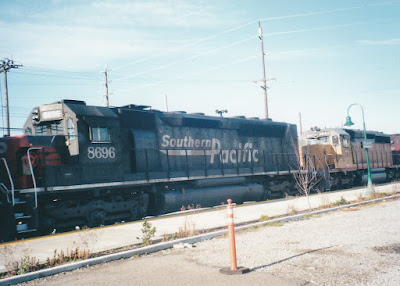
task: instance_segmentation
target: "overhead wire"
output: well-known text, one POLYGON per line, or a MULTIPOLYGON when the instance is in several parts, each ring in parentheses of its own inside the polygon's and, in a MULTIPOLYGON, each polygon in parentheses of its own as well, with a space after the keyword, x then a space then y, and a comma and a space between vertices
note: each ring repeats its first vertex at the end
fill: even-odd
MULTIPOLYGON (((342 11, 346 11, 368 7, 367 6, 356 6, 347 8, 337 9, 322 11, 307 13, 276 17, 269 18, 265 18, 258 20, 252 21, 248 23, 208 37, 194 42, 190 44, 183 46, 185 47, 202 42, 209 39, 234 31, 259 21, 266 21, 297 17, 301 17, 320 14, 324 14, 337 12, 342 11)), ((196 55, 190 56, 181 60, 170 63, 165 65, 161 65, 157 67, 120 78, 113 80, 113 82, 116 82, 132 78, 137 76, 155 71, 176 65, 199 57, 237 44, 252 39, 257 36, 255 36, 224 46, 202 53, 196 55)), ((360 22, 350 24, 336 25, 321 27, 305 29, 270 33, 262 35, 267 36, 271 36, 289 34, 305 32, 348 27, 358 25, 371 23, 369 22, 360 22)), ((387 2, 385 3, 380 3, 373 5, 368 6, 380 6, 393 2, 387 2)), ((143 61, 160 56, 160 54, 147 58, 143 60, 143 61)))
POLYGON ((65 75, 45 74, 36 73, 30 72, 23 72, 19 71, 19 72, 15 74, 26 74, 36 76, 46 77, 57 78, 65 78, 81 80, 92 80, 97 81, 99 80, 94 78, 88 77, 79 76, 65 75))
MULTIPOLYGON (((236 42, 220 47, 213 49, 203 53, 198 54, 164 65, 134 74, 118 79, 113 80, 113 82, 117 82, 128 79, 136 77, 136 76, 152 72, 185 62, 189 60, 197 58, 202 56, 208 54, 230 47, 252 39, 259 36, 257 34, 256 36, 252 36, 236 42)), ((272 36, 288 34, 299 33, 313 31, 324 30, 328 29, 341 28, 368 23, 369 22, 361 22, 351 24, 335 25, 315 28, 303 29, 287 31, 271 33, 263 34, 263 36, 272 36)), ((154 85, 154 83, 145 85, 145 87, 152 86, 154 85)), ((160 82, 165 84, 165 81, 160 82)), ((182 79, 180 78, 173 78, 176 79, 182 79)), ((223 66, 230 65, 227 64, 223 66)))
MULTIPOLYGON (((227 64, 225 64, 205 70, 196 72, 197 73, 195 73, 191 75, 196 75, 214 70, 220 69, 225 67, 228 66, 236 64, 255 59, 256 58, 260 56, 252 56, 246 58, 234 61, 227 64)), ((183 77, 183 76, 180 76, 172 78, 166 80, 162 80, 154 83, 142 85, 140 88, 143 88, 161 84, 164 84, 170 82, 174 80, 188 80, 183 77)), ((139 88, 138 86, 135 86, 135 87, 128 89, 117 90, 113 93, 120 93, 135 90, 139 88)), ((228 82, 237 81, 247 82, 251 82, 251 80, 227 80, 228 82)), ((222 81, 220 80, 214 80, 220 82, 222 81)), ((196 81, 200 81, 197 78, 196 81)))
POLYGON ((117 79, 113 80, 113 82, 115 82, 132 78, 138 76, 136 75, 140 75, 152 72, 158 70, 173 66, 181 63, 186 62, 199 57, 230 47, 237 45, 255 38, 259 36, 255 35, 254 35, 252 36, 235 42, 224 46, 219 47, 214 49, 208 50, 205 52, 190 56, 180 60, 167 64, 158 66, 158 67, 148 70, 140 72, 130 75, 117 79))
POLYGON ((172 52, 178 51, 198 44, 207 41, 243 28, 261 21, 271 21, 285 19, 302 17, 327 14, 338 12, 342 12, 371 7, 384 6, 388 4, 399 3, 396 1, 386 1, 388 2, 369 4, 363 5, 337 9, 325 10, 307 13, 296 14, 281 16, 276 17, 262 18, 258 20, 254 20, 247 23, 243 24, 237 26, 210 36, 203 38, 199 39, 188 44, 183 45, 177 48, 169 49, 168 51, 142 59, 132 61, 116 67, 112 67, 114 71, 128 66, 143 62, 166 55, 172 52))
POLYGON ((338 25, 334 25, 321 27, 304 29, 293 30, 280 32, 267 33, 263 33, 263 36, 272 36, 289 34, 306 32, 315 31, 325 30, 330 29, 341 28, 354 26, 359 25, 368 24, 371 22, 357 22, 359 23, 346 24, 338 25))
POLYGON ((25 69, 29 69, 41 71, 46 72, 56 72, 67 73, 83 75, 86 74, 93 74, 93 72, 85 71, 87 72, 79 71, 74 71, 68 70, 56 69, 46 68, 36 67, 28 66, 24 66, 25 69))

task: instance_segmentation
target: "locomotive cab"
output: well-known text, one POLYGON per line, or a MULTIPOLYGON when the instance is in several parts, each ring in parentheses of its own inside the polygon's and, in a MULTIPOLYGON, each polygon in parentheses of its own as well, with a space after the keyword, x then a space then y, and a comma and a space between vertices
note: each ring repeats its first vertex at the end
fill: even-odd
MULTIPOLYGON (((351 153, 350 135, 341 129, 327 129, 321 130, 316 128, 303 134, 300 141, 300 150, 301 154, 308 154, 314 157, 316 169, 335 168, 349 168, 353 165, 351 153)), ((300 162, 304 166, 304 157, 300 162)))
MULTIPOLYGON (((34 108, 29 119, 28 118, 24 126, 24 133, 27 135, 42 135, 44 136, 65 135, 65 143, 68 148, 70 156, 75 156, 79 154, 79 146, 77 130, 77 119, 76 115, 63 101, 34 108)), ((85 104, 82 101, 81 104, 85 104)))

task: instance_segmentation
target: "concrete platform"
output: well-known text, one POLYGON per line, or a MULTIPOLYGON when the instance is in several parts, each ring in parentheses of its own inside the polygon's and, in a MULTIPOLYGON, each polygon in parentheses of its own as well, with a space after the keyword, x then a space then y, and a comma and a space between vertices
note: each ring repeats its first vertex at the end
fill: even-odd
MULTIPOLYGON (((108 250, 120 248, 141 242, 143 221, 139 221, 75 232, 51 235, 44 237, 29 239, 22 241, 0 244, 0 248, 8 247, 12 247, 14 257, 23 257, 24 251, 28 250, 31 256, 36 258, 43 262, 49 257, 52 258, 55 250, 61 250, 74 249, 77 247, 90 249, 94 252, 98 252, 108 250)), ((212 211, 186 214, 183 216, 173 215, 160 218, 149 219, 149 222, 156 227, 156 234, 155 238, 162 238, 164 234, 172 234, 178 232, 180 228, 200 230, 207 230, 226 226, 226 210, 223 208, 212 211)), ((309 209, 307 197, 298 197, 267 202, 239 205, 234 208, 235 223, 238 224, 248 222, 258 221, 262 215, 271 217, 280 216, 309 209)), ((309 201, 312 208, 316 208, 328 205, 343 198, 347 201, 354 201, 365 195, 366 188, 355 189, 311 195, 309 201)), ((386 185, 375 187, 376 193, 392 193, 400 190, 400 183, 394 183, 386 185)), ((0 271, 4 268, 5 258, 0 256, 0 271)))

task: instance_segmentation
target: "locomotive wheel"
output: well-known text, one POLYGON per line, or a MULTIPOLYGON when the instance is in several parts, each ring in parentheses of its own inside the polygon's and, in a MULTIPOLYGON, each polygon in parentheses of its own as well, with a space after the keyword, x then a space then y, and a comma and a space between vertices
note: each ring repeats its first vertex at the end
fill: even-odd
POLYGON ((105 223, 106 212, 104 210, 98 209, 94 209, 96 210, 91 211, 87 218, 89 226, 92 227, 104 225, 105 223))
POLYGON ((1 202, 0 203, 0 242, 7 241, 9 241, 16 237, 16 222, 13 209, 11 205, 12 204, 1 202))
POLYGON ((267 190, 264 190, 264 192, 262 196, 261 201, 266 201, 270 199, 271 199, 271 191, 269 189, 265 189, 267 190))

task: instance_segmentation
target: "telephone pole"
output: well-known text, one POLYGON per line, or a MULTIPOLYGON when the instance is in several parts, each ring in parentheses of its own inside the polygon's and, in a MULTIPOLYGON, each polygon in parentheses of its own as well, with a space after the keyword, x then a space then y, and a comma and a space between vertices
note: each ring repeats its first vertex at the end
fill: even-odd
POLYGON ((1 61, 0 62, 0 73, 3 72, 4 74, 4 80, 5 98, 6 118, 6 129, 5 136, 10 136, 10 128, 9 109, 8 91, 7 82, 7 73, 9 69, 22 67, 21 66, 23 65, 18 65, 14 64, 14 61, 7 58, 6 58, 1 61))
POLYGON ((109 98, 108 83, 108 71, 106 67, 105 70, 103 72, 105 76, 105 83, 104 81, 105 88, 106 94, 105 92, 106 102, 106 106, 109 107, 109 98))
POLYGON ((265 115, 265 119, 267 119, 269 118, 268 113, 268 109, 267 92, 267 88, 266 84, 267 80, 266 77, 265 64, 265 60, 264 58, 265 56, 263 44, 263 35, 262 28, 259 21, 259 37, 261 41, 262 62, 263 70, 263 77, 262 82, 263 80, 263 86, 260 87, 264 90, 264 101, 265 115))

